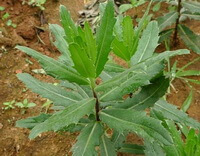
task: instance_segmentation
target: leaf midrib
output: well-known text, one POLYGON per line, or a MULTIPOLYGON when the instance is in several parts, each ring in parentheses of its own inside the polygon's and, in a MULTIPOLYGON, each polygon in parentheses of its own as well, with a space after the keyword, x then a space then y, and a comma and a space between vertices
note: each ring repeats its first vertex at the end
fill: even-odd
POLYGON ((151 32, 148 39, 147 43, 143 51, 141 56, 138 61, 139 63, 141 61, 145 53, 147 48, 149 45, 149 43, 151 39, 152 35, 153 23, 152 24, 151 29, 150 33, 151 32))
POLYGON ((74 102, 77 102, 77 100, 72 99, 68 97, 62 95, 52 91, 46 88, 41 85, 38 84, 40 83, 36 83, 32 81, 32 82, 40 87, 45 90, 56 95, 65 99, 67 99, 74 102))
POLYGON ((84 156, 85 152, 90 141, 95 129, 97 125, 97 123, 95 123, 89 136, 86 143, 83 151, 82 156, 84 156))
MULTIPOLYGON (((95 62, 97 68, 99 65, 99 61, 101 60, 99 60, 102 53, 102 49, 105 42, 105 39, 107 35, 108 26, 109 20, 109 16, 110 18, 109 14, 111 14, 111 16, 115 16, 111 13, 113 12, 106 14, 104 16, 106 15, 106 22, 105 26, 106 28, 104 32, 103 39, 101 43, 102 43, 99 51, 98 51, 96 63, 95 62)), ((108 10, 106 9, 110 10, 114 8, 106 8, 105 12, 108 10)), ((112 19, 111 18, 110 23, 114 22, 114 19, 112 19)), ((100 29, 99 32, 100 34, 100 29)), ((108 5, 110 4, 106 4, 108 5)), ((107 6, 109 7, 111 6, 107 6)))
POLYGON ((99 60, 102 53, 102 49, 104 44, 103 43, 105 42, 106 34, 108 28, 107 24, 108 26, 108 16, 106 19, 106 28, 104 32, 105 32, 103 38, 102 43, 100 49, 98 53, 99 53, 97 58, 96 65, 98 65, 99 64, 99 60))
POLYGON ((109 156, 107 147, 106 146, 105 140, 103 136, 102 135, 102 140, 105 151, 106 156, 109 156))
POLYGON ((174 12, 175 13, 170 16, 167 20, 165 20, 166 21, 159 25, 159 29, 161 29, 162 30, 163 28, 162 28, 162 25, 164 25, 165 23, 168 23, 168 21, 172 18, 173 18, 173 16, 177 15, 177 13, 176 12, 174 12), (161 27, 161 28, 160 28, 161 27), (162 28, 162 29, 161 29, 162 28))

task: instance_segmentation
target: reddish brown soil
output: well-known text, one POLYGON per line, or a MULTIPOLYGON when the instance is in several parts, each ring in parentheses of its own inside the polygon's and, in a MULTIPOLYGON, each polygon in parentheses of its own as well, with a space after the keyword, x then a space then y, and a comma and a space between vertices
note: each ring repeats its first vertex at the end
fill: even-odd
MULTIPOLYGON (((3 38, 0 34, 0 108, 3 107, 3 102, 12 101, 12 100, 21 101, 26 98, 31 102, 35 102, 37 106, 27 110, 26 114, 21 114, 21 110, 17 108, 10 110, 6 110, 0 109, 0 156, 60 156, 71 155, 70 150, 71 146, 75 143, 76 134, 72 134, 66 133, 58 134, 51 132, 45 133, 33 140, 28 139, 29 130, 18 128, 15 127, 15 122, 19 119, 37 115, 44 111, 41 107, 46 100, 31 92, 30 90, 23 92, 25 86, 17 79, 16 74, 17 73, 25 72, 30 73, 39 79, 48 82, 55 82, 55 80, 50 77, 42 75, 35 74, 30 70, 41 68, 35 60, 13 48, 16 44, 25 45, 30 47, 52 57, 56 58, 60 55, 52 45, 49 39, 48 24, 41 24, 41 22, 55 23, 59 24, 59 13, 58 8, 60 4, 66 5, 71 12, 74 19, 77 20, 77 13, 83 6, 83 0, 60 0, 59 3, 52 0, 48 0, 45 6, 46 8, 44 14, 45 20, 41 20, 40 11, 38 8, 27 6, 29 5, 22 5, 20 0, 17 1, 13 0, 1 0, 0 5, 5 7, 6 9, 3 13, 1 12, 1 16, 6 12, 10 13, 12 21, 17 24, 17 28, 15 29, 6 26, 4 21, 0 20, 0 26, 3 30, 3 38), (33 62, 33 65, 27 63, 26 58, 33 62), (40 31, 35 27, 40 27, 44 28, 44 31, 40 31), (44 43, 44 44, 39 40, 38 35, 44 43)), ((176 89, 176 92, 172 91, 168 98, 169 102, 179 106, 183 103, 189 93, 189 89, 186 84, 179 80, 175 80, 173 83, 176 89)), ((194 100, 188 112, 189 115, 200 121, 200 91, 200 85, 193 85, 195 89, 194 100)), ((181 67, 198 56, 194 52, 189 55, 173 58, 171 61, 178 60, 178 66, 181 67)), ((184 22, 195 32, 200 33, 200 22, 188 21, 184 22)), ((130 11, 130 15, 140 17, 142 13, 142 9, 130 11)), ((191 69, 200 70, 200 62, 198 62, 188 68, 191 69)), ((141 142, 138 138, 133 137, 129 137, 128 141, 141 142)), ((187 48, 181 41, 175 49, 183 48, 187 48)), ((161 45, 157 51, 164 51, 164 47, 161 45)), ((200 80, 199 76, 193 78, 200 80)), ((167 8, 164 4, 162 7, 167 8)), ((119 61, 122 65, 123 62, 119 61)), ((145 9, 145 5, 142 7, 145 9)))
MULTIPOLYGON (((9 12, 11 20, 18 25, 16 29, 14 29, 6 26, 4 21, 0 20, 0 24, 3 29, 3 37, 0 37, 0 47, 4 46, 6 50, 5 53, 1 47, 0 52, 0 108, 3 107, 3 102, 15 100, 17 101, 21 101, 26 98, 31 102, 35 102, 38 106, 27 110, 27 114, 21 114, 21 110, 17 108, 5 111, 0 109, 0 156, 27 156, 31 155, 38 156, 65 156, 66 154, 70 155, 70 147, 75 143, 76 134, 71 134, 67 133, 57 134, 52 132, 44 134, 34 140, 29 140, 28 137, 29 132, 28 130, 15 127, 15 122, 19 119, 37 115, 45 111, 40 107, 46 100, 41 98, 37 95, 28 90, 25 92, 21 91, 26 87, 16 78, 16 73, 25 72, 30 73, 43 81, 54 82, 54 81, 51 77, 38 75, 30 71, 33 69, 39 69, 40 67, 36 61, 28 56, 14 49, 15 44, 25 45, 37 50, 52 57, 56 58, 59 54, 51 44, 49 40, 49 33, 47 29, 48 24, 41 25, 39 13, 41 11, 37 8, 26 5, 21 5, 21 1, 15 1, 14 5, 12 1, 6 0, 1 0, 0 5, 6 8, 5 12, 9 12), (46 31, 38 33, 38 34, 45 45, 40 42, 37 36, 36 27, 43 27, 46 31), (33 66, 27 63, 26 58, 33 62, 33 66)), ((60 3, 68 7, 71 11, 73 19, 77 19, 77 13, 82 8, 83 4, 82 0, 70 1, 72 0, 61 0, 57 3, 50 0, 45 5, 46 9, 44 13, 47 22, 59 24, 59 18, 58 11, 60 3)))

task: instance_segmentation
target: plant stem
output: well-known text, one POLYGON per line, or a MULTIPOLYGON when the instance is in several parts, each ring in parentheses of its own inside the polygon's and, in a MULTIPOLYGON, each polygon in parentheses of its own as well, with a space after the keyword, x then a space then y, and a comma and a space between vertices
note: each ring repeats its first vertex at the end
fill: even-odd
POLYGON ((99 114, 100 109, 99 102, 96 92, 93 90, 93 95, 96 100, 95 108, 96 114, 96 121, 100 121, 99 114))
POLYGON ((174 41, 173 45, 176 46, 177 44, 177 38, 178 40, 177 36, 178 32, 178 27, 180 19, 181 13, 180 13, 182 5, 181 7, 181 0, 178 0, 178 6, 177 10, 178 14, 178 17, 176 21, 174 34, 173 39, 173 43, 174 41))
POLYGON ((100 107, 98 98, 96 92, 94 91, 95 85, 96 87, 95 80, 96 79, 90 78, 91 86, 93 94, 93 96, 96 100, 95 108, 96 114, 96 121, 100 121, 99 115, 100 107))

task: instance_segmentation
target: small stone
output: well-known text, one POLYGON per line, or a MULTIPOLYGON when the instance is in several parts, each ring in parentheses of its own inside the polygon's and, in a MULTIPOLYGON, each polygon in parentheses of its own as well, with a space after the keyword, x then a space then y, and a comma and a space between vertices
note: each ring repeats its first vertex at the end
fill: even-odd
POLYGON ((23 70, 19 69, 15 71, 17 74, 22 73, 22 71, 23 70))
POLYGON ((1 122, 0 124, 0 129, 4 128, 3 127, 3 124, 1 122))

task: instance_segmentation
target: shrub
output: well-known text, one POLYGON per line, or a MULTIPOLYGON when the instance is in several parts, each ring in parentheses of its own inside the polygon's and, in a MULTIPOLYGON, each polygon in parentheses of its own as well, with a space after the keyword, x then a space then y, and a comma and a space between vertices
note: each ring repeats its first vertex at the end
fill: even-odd
POLYGON ((128 152, 125 147, 131 147, 133 152, 145 153, 149 155, 150 151, 156 147, 156 149, 165 149, 164 147, 172 147, 176 149, 176 145, 170 132, 165 125, 165 119, 178 123, 196 128, 200 127, 198 122, 190 118, 184 113, 160 98, 164 96, 169 84, 169 79, 162 75, 165 67, 165 59, 175 55, 188 54, 188 50, 167 51, 160 54, 154 54, 154 51, 158 44, 159 37, 158 35, 159 31, 157 21, 149 22, 149 17, 146 13, 137 27, 133 28, 130 17, 126 17, 122 18, 122 24, 118 17, 117 24, 114 15, 113 1, 109 0, 104 11, 101 22, 96 34, 94 36, 88 23, 85 23, 84 29, 75 25, 71 18, 69 13, 64 6, 60 6, 61 21, 63 28, 54 24, 50 25, 50 30, 54 34, 55 38, 54 44, 62 54, 58 60, 53 59, 27 47, 17 46, 17 48, 38 60, 47 74, 61 81, 58 86, 40 81, 28 74, 24 73, 17 75, 19 79, 25 83, 28 88, 46 98, 52 101, 56 109, 55 113, 49 114, 42 114, 38 116, 18 121, 17 126, 32 129, 29 138, 33 139, 43 132, 52 131, 68 131, 70 132, 81 131, 76 143, 72 149, 74 155, 85 155, 90 156, 99 153, 102 155, 116 155, 117 151, 128 152), (124 140, 129 132, 134 133, 144 140, 145 147, 138 145, 130 145, 124 144, 124 140), (112 62, 108 61, 108 56, 112 48, 114 53, 129 63, 129 68, 124 68, 112 62), (101 77, 103 82, 98 85, 96 83, 97 77, 101 77), (150 115, 145 112, 148 107, 151 111, 150 115), (156 116, 162 114, 162 119, 156 116), (99 148, 94 147, 99 146, 99 148))

